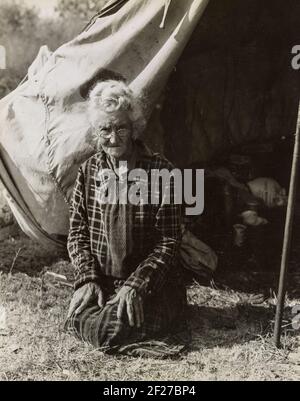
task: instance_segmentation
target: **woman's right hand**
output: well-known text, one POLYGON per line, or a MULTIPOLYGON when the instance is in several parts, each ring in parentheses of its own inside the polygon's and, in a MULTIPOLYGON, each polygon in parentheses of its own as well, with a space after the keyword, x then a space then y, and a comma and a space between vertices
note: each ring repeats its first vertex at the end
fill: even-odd
POLYGON ((75 291, 71 300, 71 301, 67 317, 68 320, 73 313, 78 314, 82 312, 86 307, 86 306, 96 300, 100 308, 104 307, 105 301, 103 292, 98 284, 92 282, 85 284, 75 291))

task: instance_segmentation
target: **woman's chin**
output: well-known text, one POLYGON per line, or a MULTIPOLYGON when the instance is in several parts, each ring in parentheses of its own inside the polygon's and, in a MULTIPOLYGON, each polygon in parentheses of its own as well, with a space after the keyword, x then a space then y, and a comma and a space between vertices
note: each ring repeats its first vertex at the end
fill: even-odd
POLYGON ((124 149, 123 149, 120 147, 115 147, 113 148, 108 148, 106 149, 106 153, 108 153, 111 157, 118 158, 122 157, 122 156, 124 153, 124 149))

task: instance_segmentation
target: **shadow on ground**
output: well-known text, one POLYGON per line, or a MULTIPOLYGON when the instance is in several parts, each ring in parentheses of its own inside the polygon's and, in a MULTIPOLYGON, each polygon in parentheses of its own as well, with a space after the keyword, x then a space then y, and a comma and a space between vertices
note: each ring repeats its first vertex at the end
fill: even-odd
MULTIPOLYGON (((203 349, 213 349, 214 347, 225 348, 238 345, 244 345, 261 338, 269 338, 271 345, 273 342, 274 322, 275 312, 275 306, 270 304, 266 304, 258 306, 251 305, 251 304, 243 303, 228 308, 193 305, 189 305, 189 311, 188 315, 192 334, 192 340, 191 351, 195 351, 203 349)), ((296 337, 299 335, 299 330, 292 329, 292 324, 294 317, 291 307, 286 307, 284 314, 282 339, 288 334, 289 338, 296 337)))

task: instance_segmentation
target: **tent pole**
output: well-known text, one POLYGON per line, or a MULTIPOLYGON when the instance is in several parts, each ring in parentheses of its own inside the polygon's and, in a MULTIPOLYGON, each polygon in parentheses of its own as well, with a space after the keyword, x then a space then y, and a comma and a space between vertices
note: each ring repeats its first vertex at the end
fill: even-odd
POLYGON ((285 302, 286 287, 286 283, 290 250, 291 245, 294 211, 296 200, 296 196, 298 176, 299 164, 300 142, 300 103, 299 101, 297 124, 294 147, 292 166, 290 180, 290 184, 286 216, 284 238, 281 261, 280 275, 278 291, 274 333, 274 339, 276 347, 280 347, 280 342, 282 326, 282 321, 285 302))

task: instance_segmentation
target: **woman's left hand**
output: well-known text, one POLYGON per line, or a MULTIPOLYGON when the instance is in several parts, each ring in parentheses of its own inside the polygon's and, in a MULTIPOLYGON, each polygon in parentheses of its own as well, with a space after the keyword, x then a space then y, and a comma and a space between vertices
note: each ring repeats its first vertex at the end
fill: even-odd
POLYGON ((117 318, 121 319, 125 309, 128 317, 129 325, 132 327, 136 326, 137 328, 141 327, 144 321, 144 315, 142 298, 135 289, 128 286, 122 286, 114 298, 107 302, 107 305, 112 305, 118 302, 117 318))

